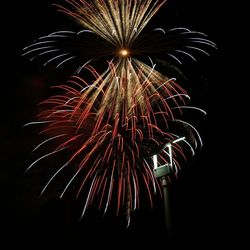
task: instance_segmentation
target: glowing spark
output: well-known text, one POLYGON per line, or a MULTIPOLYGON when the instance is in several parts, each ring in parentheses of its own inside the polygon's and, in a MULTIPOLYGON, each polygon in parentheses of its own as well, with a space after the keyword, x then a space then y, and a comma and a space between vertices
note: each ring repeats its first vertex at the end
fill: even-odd
POLYGON ((173 141, 172 143, 177 143, 177 142, 185 140, 185 137, 180 137, 182 138, 179 138, 173 141))
POLYGON ((123 49, 119 51, 121 52, 119 54, 123 57, 127 57, 129 55, 129 51, 127 49, 123 49))

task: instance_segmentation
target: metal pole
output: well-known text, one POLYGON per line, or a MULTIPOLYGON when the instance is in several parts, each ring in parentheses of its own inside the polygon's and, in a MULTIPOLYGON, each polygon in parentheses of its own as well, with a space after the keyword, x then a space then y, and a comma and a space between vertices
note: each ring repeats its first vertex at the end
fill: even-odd
POLYGON ((165 223, 167 231, 169 237, 171 237, 172 233, 171 218, 170 209, 169 192, 167 184, 168 184, 166 176, 163 176, 161 179, 161 183, 163 188, 164 202, 165 219, 165 223))
POLYGON ((164 200, 165 223, 165 224, 168 237, 168 241, 167 245, 172 249, 172 246, 174 246, 174 239, 172 231, 170 207, 170 201, 169 196, 168 183, 167 176, 168 176, 174 173, 176 169, 175 168, 173 160, 172 148, 172 144, 176 143, 180 141, 185 140, 185 137, 181 137, 169 143, 167 143, 162 150, 164 152, 168 155, 169 159, 169 163, 159 166, 158 163, 158 156, 157 154, 153 155, 152 159, 153 161, 154 169, 153 169, 155 177, 160 179, 163 190, 164 200), (166 148, 168 148, 168 152, 165 151, 166 148))

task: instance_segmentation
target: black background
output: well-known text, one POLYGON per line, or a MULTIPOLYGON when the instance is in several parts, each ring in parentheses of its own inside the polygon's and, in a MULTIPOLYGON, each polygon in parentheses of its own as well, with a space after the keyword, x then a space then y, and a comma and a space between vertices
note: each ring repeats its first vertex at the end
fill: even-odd
MULTIPOLYGON (((103 218, 93 211, 89 211, 85 219, 78 223, 77 217, 74 213, 76 209, 71 200, 63 201, 56 199, 50 199, 46 202, 40 201, 38 196, 39 190, 39 179, 26 176, 24 172, 31 160, 31 150, 39 141, 34 131, 21 128, 24 124, 32 120, 37 113, 37 103, 50 95, 49 85, 53 84, 59 78, 63 78, 65 73, 30 63, 21 56, 23 48, 38 37, 59 30, 80 29, 73 21, 57 12, 49 0, 29 1, 13 1, 8 2, 3 11, 7 13, 3 26, 7 28, 1 40, 2 49, 1 124, 0 130, 1 142, 1 162, 0 177, 1 211, 0 216, 1 224, 3 249, 65 249, 133 249, 137 246, 141 249, 159 249, 167 246, 169 240, 166 236, 164 224, 163 204, 157 204, 153 210, 142 209, 134 213, 130 226, 126 231, 124 223, 121 219, 109 214, 103 218)), ((208 115, 201 123, 199 128, 204 141, 204 147, 202 151, 192 164, 183 170, 178 180, 171 185, 170 190, 174 238, 173 249, 181 249, 185 247, 199 249, 204 249, 209 245, 213 247, 230 243, 233 239, 228 236, 234 218, 229 213, 230 209, 228 189, 231 183, 228 179, 228 169, 226 162, 224 140, 226 136, 224 128, 227 112, 232 105, 229 99, 222 66, 226 52, 223 21, 217 5, 213 5, 207 0, 200 1, 170 0, 151 21, 151 27, 170 27, 182 26, 206 33, 210 39, 218 44, 218 49, 209 58, 201 59, 194 74, 189 73, 194 83, 190 89, 194 104, 208 111, 208 115)))

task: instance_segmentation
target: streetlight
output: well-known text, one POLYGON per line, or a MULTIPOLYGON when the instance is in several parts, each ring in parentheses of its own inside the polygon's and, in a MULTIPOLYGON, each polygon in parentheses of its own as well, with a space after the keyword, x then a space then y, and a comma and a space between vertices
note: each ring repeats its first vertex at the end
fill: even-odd
POLYGON ((164 200, 165 220, 167 232, 168 232, 169 236, 171 236, 171 221, 170 210, 169 199, 168 184, 167 177, 175 172, 173 161, 172 150, 172 145, 178 142, 185 140, 185 137, 181 137, 171 142, 167 143, 164 147, 162 151, 166 153, 169 157, 169 163, 162 165, 158 166, 158 156, 157 154, 153 155, 154 174, 157 179, 158 177, 161 181, 161 183, 163 190, 164 200))

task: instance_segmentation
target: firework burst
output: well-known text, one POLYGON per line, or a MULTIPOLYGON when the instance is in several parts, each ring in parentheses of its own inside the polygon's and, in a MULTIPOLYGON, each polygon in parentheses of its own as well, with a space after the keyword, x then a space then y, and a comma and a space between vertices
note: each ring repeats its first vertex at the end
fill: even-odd
POLYGON ((65 1, 70 5, 67 7, 56 5, 58 10, 72 17, 82 26, 88 28, 78 32, 68 31, 58 31, 36 39, 34 43, 24 48, 23 55, 29 57, 31 61, 40 59, 44 61, 43 65, 54 63, 57 68, 71 62, 76 69, 75 73, 78 74, 87 65, 97 60, 99 64, 108 60, 112 60, 116 63, 126 62, 130 57, 147 58, 147 64, 154 65, 153 59, 155 58, 179 65, 187 58, 196 62, 196 56, 201 55, 209 55, 208 51, 217 46, 210 41, 204 33, 194 31, 181 27, 166 30, 162 28, 156 28, 150 31, 142 32, 150 20, 159 9, 166 1, 105 1, 97 0, 92 2, 88 1, 65 1))
POLYGON ((129 222, 132 211, 140 207, 140 191, 144 186, 151 208, 153 204, 153 194, 161 190, 159 181, 154 174, 154 167, 156 163, 162 165, 170 164, 172 173, 177 174, 180 169, 181 162, 186 161, 188 155, 193 156, 196 150, 202 146, 202 141, 195 127, 181 118, 186 109, 190 109, 205 114, 204 110, 186 105, 190 98, 183 88, 178 84, 176 78, 171 78, 157 71, 153 57, 163 61, 169 60, 174 63, 182 64, 182 56, 195 61, 195 56, 190 52, 207 55, 209 49, 216 47, 214 43, 208 40, 203 33, 191 31, 185 28, 175 28, 166 31, 160 28, 144 34, 142 32, 149 21, 166 1, 136 0, 119 1, 103 0, 88 1, 80 0, 67 0, 67 6, 56 5, 58 10, 76 19, 78 23, 88 29, 79 32, 65 31, 59 31, 38 39, 32 44, 24 48, 24 55, 29 57, 31 61, 39 58, 45 60, 44 65, 56 62, 56 68, 71 61, 76 69, 74 74, 64 85, 58 86, 60 90, 59 94, 51 97, 41 104, 45 109, 38 116, 38 121, 29 124, 42 124, 41 134, 45 134, 49 137, 34 149, 45 147, 50 143, 54 149, 33 162, 28 169, 33 168, 36 164, 49 156, 67 151, 72 153, 65 161, 51 176, 44 187, 41 193, 45 192, 52 181, 64 172, 66 168, 73 168, 74 172, 61 192, 60 198, 68 191, 73 184, 77 187, 75 192, 77 197, 82 197, 85 202, 82 213, 82 217, 88 206, 95 202, 105 213, 112 202, 116 204, 117 215, 123 209, 129 222), (100 73, 89 64, 97 59, 106 63, 106 70, 100 73), (89 71, 93 77, 92 81, 78 75, 89 71), (171 155, 165 148, 171 143, 171 155))

